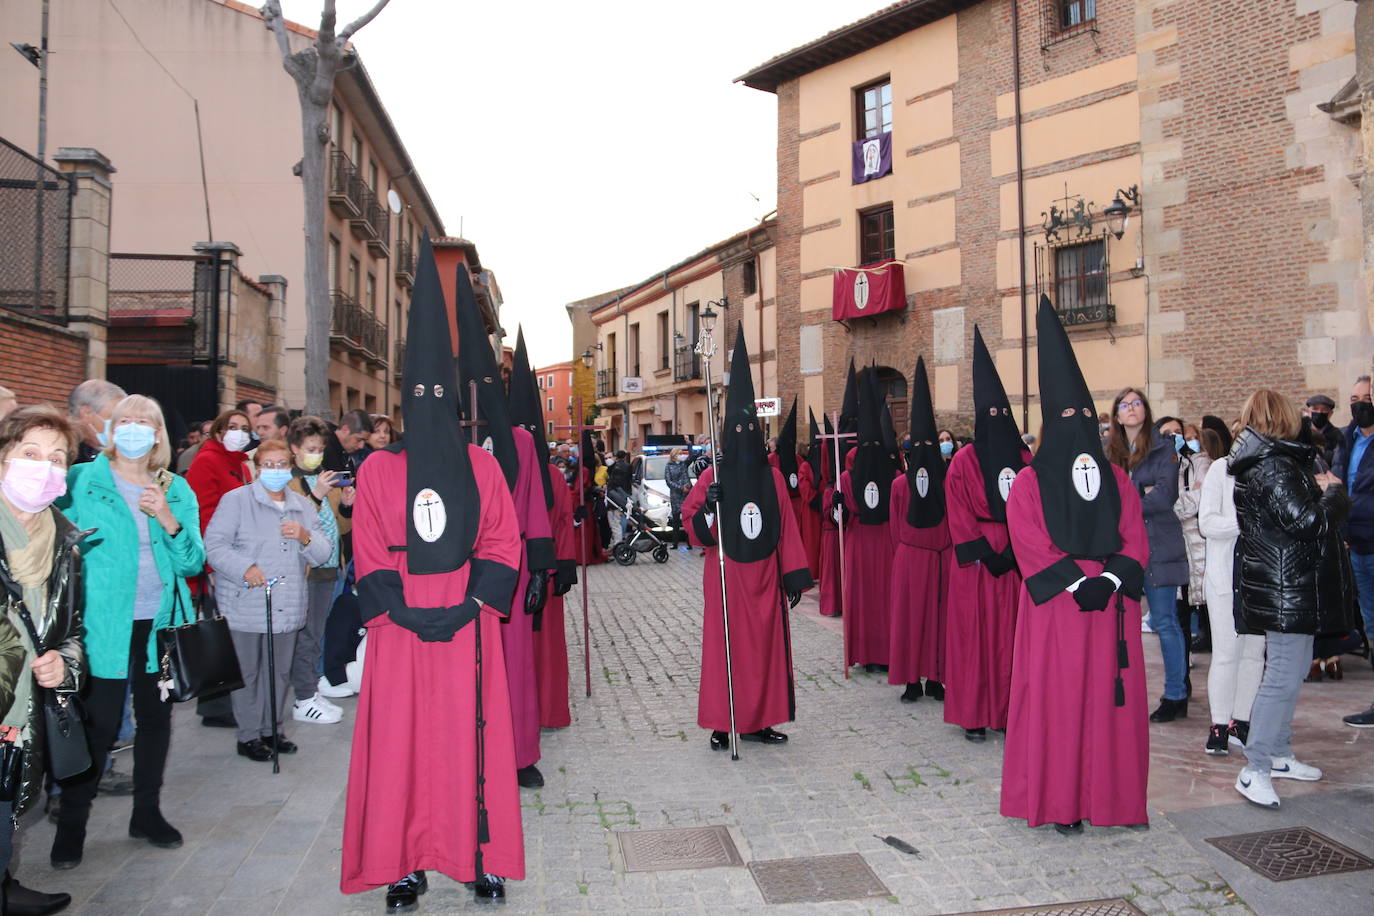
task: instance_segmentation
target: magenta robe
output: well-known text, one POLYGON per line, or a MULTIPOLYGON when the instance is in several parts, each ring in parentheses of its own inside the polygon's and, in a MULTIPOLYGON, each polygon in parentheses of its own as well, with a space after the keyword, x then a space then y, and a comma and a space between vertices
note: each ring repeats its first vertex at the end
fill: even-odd
POLYGON ((799 518, 800 528, 809 567, 813 580, 821 582, 820 569, 821 511, 812 508, 812 502, 819 493, 818 486, 810 465, 803 462, 799 468, 800 513, 799 518))
MULTIPOLYGON (((538 687, 540 727, 559 728, 570 725, 569 692, 569 668, 564 617, 564 596, 554 595, 551 581, 549 594, 542 616, 541 628, 534 633, 535 665, 538 687)), ((576 539, 572 516, 571 495, 558 468, 553 465, 546 465, 546 470, 554 496, 554 505, 548 512, 555 544, 555 554, 559 564, 576 563, 576 539)))
POLYGON ((904 472, 893 480, 890 501, 890 529, 893 551, 890 597, 889 684, 900 685, 915 683, 923 677, 942 683, 948 595, 946 568, 952 551, 947 518, 931 528, 917 528, 907 522, 907 512, 910 501, 909 480, 904 472))
MULTIPOLYGON (((522 549, 518 583, 510 615, 505 622, 503 641, 507 673, 510 684, 510 700, 515 740, 516 766, 522 768, 536 764, 540 758, 540 715, 538 686, 535 665, 533 616, 524 612, 524 604, 529 575, 528 554, 522 549)), ((526 545, 537 539, 552 542, 548 511, 544 500, 543 485, 538 476, 545 463, 538 457, 532 435, 521 427, 512 427, 519 467, 515 489, 512 495, 517 522, 526 545)))
MULTIPOLYGON (((805 589, 811 582, 796 521, 788 507, 787 492, 780 473, 774 470, 773 477, 782 526, 774 556, 747 564, 726 558, 726 576, 729 601, 731 655, 737 731, 744 734, 793 720, 795 708, 790 629, 784 585, 805 589)), ((682 505, 682 521, 693 543, 706 548, 703 572, 704 611, 698 718, 701 728, 723 731, 730 730, 718 546, 703 541, 694 522, 696 514, 714 509, 706 504, 706 488, 714 478, 714 468, 706 468, 682 505)))
MULTIPOLYGON (((524 878, 523 839, 508 689, 502 645, 502 609, 488 604, 476 623, 462 627, 450 642, 426 642, 382 613, 368 620, 367 662, 356 713, 347 790, 340 887, 344 893, 358 893, 395 882, 414 870, 435 869, 458 881, 474 881, 476 809, 474 665, 476 628, 482 631, 486 801, 491 840, 483 845, 485 871, 515 879, 524 878)), ((407 542, 406 455, 379 450, 360 467, 352 539, 358 579, 379 571, 396 570, 402 579, 405 602, 412 607, 445 607, 461 604, 466 598, 471 564, 444 575, 412 575, 407 572, 404 552, 387 549, 407 542)), ((479 446, 468 447, 481 505, 479 529, 472 556, 507 567, 512 584, 521 553, 520 535, 508 487, 498 463, 479 446)))
MULTIPOLYGON (((946 633, 944 721, 969 729, 1006 727, 1011 677, 1012 649, 1022 575, 1015 569, 997 578, 986 570, 980 560, 968 558, 981 537, 994 552, 1002 552, 1009 543, 1006 522, 991 521, 982 473, 975 449, 971 445, 956 452, 948 467, 945 484, 947 515, 953 548, 947 565, 949 594, 946 633)), ((1031 455, 1026 451, 1022 457, 1029 462, 1031 455)))
POLYGON ((866 524, 860 521, 851 482, 852 471, 846 470, 842 476, 842 486, 849 515, 845 526, 844 561, 845 591, 843 602, 847 647, 846 668, 856 664, 872 664, 885 665, 889 663, 889 608, 893 555, 889 530, 891 519, 880 524, 866 524))
MULTIPOLYGON (((1115 707, 1115 680, 1117 673, 1116 599, 1104 612, 1082 612, 1069 592, 1063 591, 1037 606, 1023 586, 1015 645, 1011 704, 1005 748, 1000 813, 1026 820, 1031 828, 1046 823, 1071 823, 1084 818, 1098 827, 1147 823, 1146 803, 1149 761, 1148 702, 1137 599, 1124 598, 1125 638, 1129 665, 1121 671, 1126 705, 1115 707)), ((1017 562, 1029 577, 1067 558, 1053 543, 1044 523, 1038 480, 1032 468, 1019 473, 1009 501, 1008 515, 1017 562)), ((1120 554, 1144 567, 1148 566, 1148 543, 1139 498, 1126 472, 1111 465, 1121 497, 1120 554)), ((1097 576, 1105 564, 1094 560, 1072 560, 1084 576, 1097 576)))
POLYGON ((820 614, 827 616, 841 616, 843 609, 840 539, 839 525, 835 518, 836 510, 832 505, 834 488, 827 485, 822 494, 823 511, 820 515, 820 581, 818 594, 820 614))

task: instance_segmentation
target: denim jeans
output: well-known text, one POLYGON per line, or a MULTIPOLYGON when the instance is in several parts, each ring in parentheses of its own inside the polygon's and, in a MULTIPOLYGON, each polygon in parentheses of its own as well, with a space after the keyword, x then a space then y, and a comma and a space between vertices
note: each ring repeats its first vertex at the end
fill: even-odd
POLYGON ((1265 636, 1267 660, 1263 677, 1253 705, 1250 730, 1245 752, 1250 766, 1263 772, 1269 771, 1273 758, 1292 756, 1291 743, 1292 734, 1291 723, 1304 677, 1310 667, 1314 637, 1308 634, 1291 634, 1267 632, 1265 636))
POLYGON ((1374 554, 1360 554, 1353 551, 1349 554, 1353 570, 1361 614, 1363 619, 1366 635, 1374 640, 1374 554))
POLYGON ((1183 700, 1186 696, 1184 681, 1186 673, 1186 649, 1176 606, 1177 586, 1148 586, 1143 590, 1148 606, 1150 627, 1158 634, 1165 672, 1164 697, 1171 700, 1183 700))

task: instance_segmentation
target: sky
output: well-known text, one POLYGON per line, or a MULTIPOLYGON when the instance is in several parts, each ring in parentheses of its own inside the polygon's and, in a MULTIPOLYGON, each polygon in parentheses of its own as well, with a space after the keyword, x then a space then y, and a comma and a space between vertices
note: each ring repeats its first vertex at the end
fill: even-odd
MULTIPOLYGON (((764 61, 884 7, 884 0, 708 0, 672 4, 641 0, 461 2, 457 0, 392 0, 382 12, 353 40, 451 236, 461 234, 477 245, 483 266, 495 272, 504 298, 502 320, 510 345, 522 325, 536 367, 572 358, 565 303, 638 282, 765 217, 776 207, 776 97, 732 81, 764 61)), ((286 17, 316 27, 322 0, 283 0, 286 17)), ((375 0, 338 0, 340 26, 368 9, 375 0)))

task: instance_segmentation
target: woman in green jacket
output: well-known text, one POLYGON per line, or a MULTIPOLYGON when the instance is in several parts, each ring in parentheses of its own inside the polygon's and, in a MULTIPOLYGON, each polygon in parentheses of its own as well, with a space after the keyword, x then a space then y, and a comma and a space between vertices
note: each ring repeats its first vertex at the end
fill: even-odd
POLYGON ((171 454, 161 408, 153 399, 133 394, 118 403, 112 415, 110 444, 91 462, 73 467, 68 476, 68 493, 58 505, 77 527, 98 529, 83 544, 86 645, 90 678, 85 700, 86 729, 95 766, 87 775, 65 785, 50 861, 54 868, 73 868, 81 863, 87 822, 107 752, 120 726, 127 689, 131 683, 135 718, 133 809, 129 835, 166 849, 182 846, 181 834, 162 817, 159 800, 171 729, 171 704, 160 699, 155 632, 191 618, 190 595, 184 578, 201 573, 205 560, 196 496, 187 483, 166 471, 171 454))

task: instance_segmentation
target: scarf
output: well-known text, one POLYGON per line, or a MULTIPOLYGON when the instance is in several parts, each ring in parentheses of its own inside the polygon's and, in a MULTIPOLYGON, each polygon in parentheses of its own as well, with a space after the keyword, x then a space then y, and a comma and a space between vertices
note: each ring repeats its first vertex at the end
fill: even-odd
MULTIPOLYGON (((36 530, 30 532, 23 526, 4 501, 0 499, 0 540, 11 575, 23 590, 23 600, 40 632, 44 629, 47 599, 47 582, 52 570, 56 529, 52 510, 44 510, 36 519, 36 530)), ((25 729, 29 723, 29 707, 34 681, 27 667, 36 655, 27 630, 17 613, 11 613, 8 618, 26 649, 25 661, 14 687, 14 699, 0 724, 25 729)))

